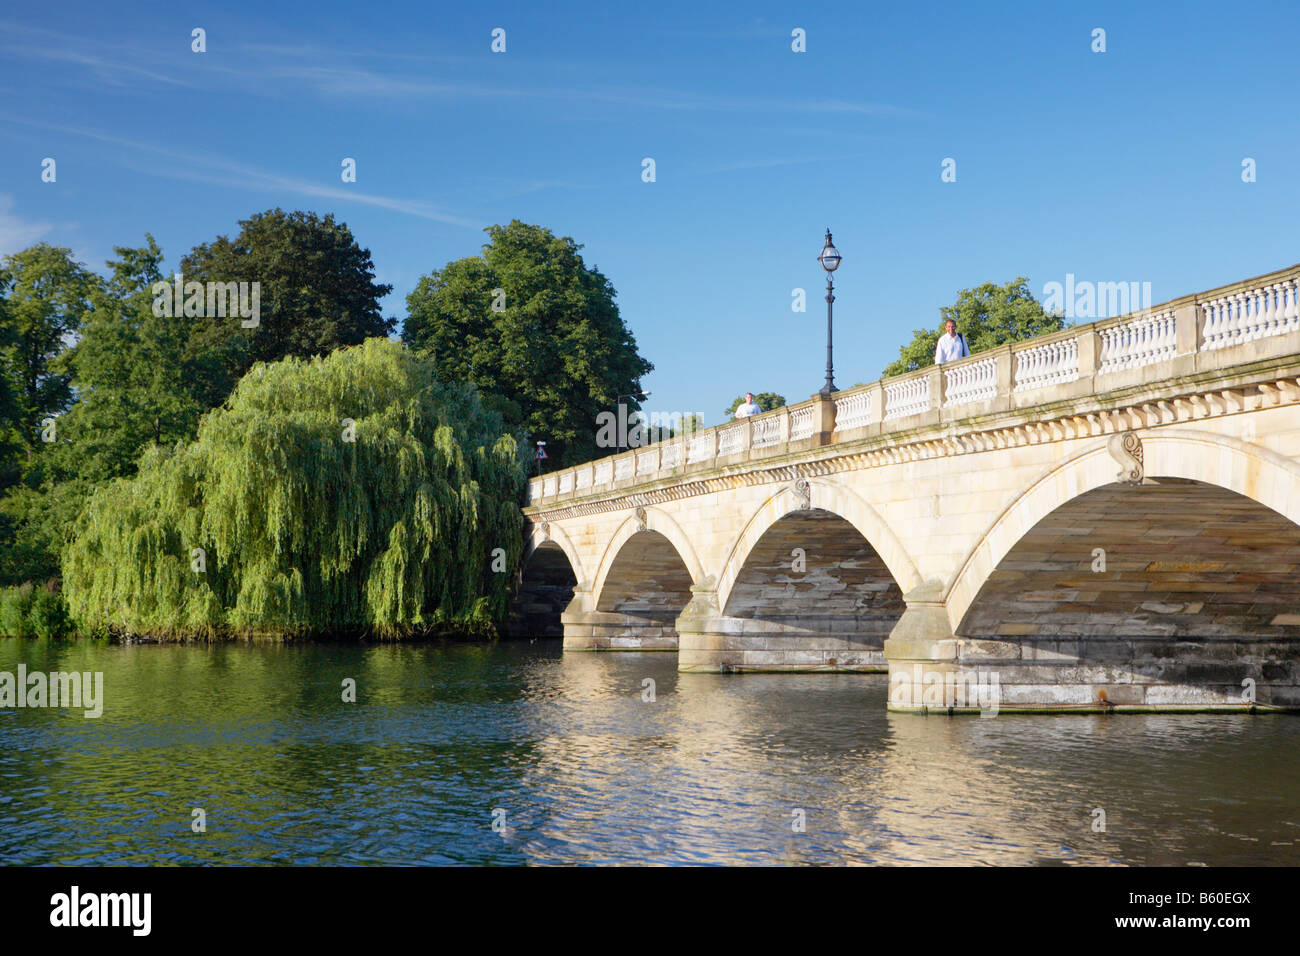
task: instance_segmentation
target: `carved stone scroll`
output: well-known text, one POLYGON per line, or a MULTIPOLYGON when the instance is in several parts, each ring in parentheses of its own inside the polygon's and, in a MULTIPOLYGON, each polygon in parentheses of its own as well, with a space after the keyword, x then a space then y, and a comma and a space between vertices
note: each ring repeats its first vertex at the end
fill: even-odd
POLYGON ((1120 481, 1131 484, 1139 484, 1143 481, 1144 473, 1142 444, 1136 433, 1130 431, 1110 436, 1107 443, 1108 452, 1122 467, 1117 476, 1120 481))

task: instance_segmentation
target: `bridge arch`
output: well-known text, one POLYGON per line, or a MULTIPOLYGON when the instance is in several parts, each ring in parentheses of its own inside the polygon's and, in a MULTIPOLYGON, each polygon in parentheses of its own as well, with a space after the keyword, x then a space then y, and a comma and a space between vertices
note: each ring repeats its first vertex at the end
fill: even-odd
POLYGON ((638 534, 644 532, 653 532, 667 539, 686 568, 692 583, 699 583, 704 575, 703 566, 689 537, 677 522, 661 510, 651 507, 639 509, 644 518, 635 514, 628 517, 618 528, 603 552, 592 588, 593 600, 597 607, 604 603, 606 583, 615 564, 628 541, 638 534))
MULTIPOLYGON (((1229 491, 1262 505, 1300 527, 1300 465, 1263 447, 1229 436, 1189 430, 1159 434, 1139 434, 1142 446, 1144 477, 1192 482, 1229 491)), ((960 567, 943 596, 951 630, 956 634, 989 578, 1016 545, 1043 520, 1059 508, 1087 494, 1119 481, 1119 465, 1103 441, 1043 473, 1014 501, 996 516, 960 567)))
POLYGON ((567 559, 577 581, 581 583, 588 580, 584 571, 579 552, 563 529, 551 524, 544 530, 539 524, 533 526, 520 561, 520 569, 527 567, 537 549, 549 542, 560 548, 567 559))
POLYGON ((920 585, 920 575, 890 528, 859 495, 831 481, 800 479, 767 495, 757 510, 751 510, 731 543, 714 588, 696 589, 695 599, 678 620, 680 671, 691 672, 789 671, 884 671, 888 665, 882 647, 906 608, 903 591, 920 585))
POLYGON ((718 608, 725 608, 738 578, 755 546, 772 527, 792 514, 810 508, 828 512, 850 523, 878 554, 904 594, 921 584, 922 580, 911 558, 891 528, 861 496, 847 487, 830 481, 808 479, 808 496, 806 504, 792 483, 782 486, 752 514, 731 546, 718 576, 716 588, 718 608))
POLYGON ((510 635, 536 637, 559 637, 563 635, 562 615, 571 602, 580 582, 581 566, 577 553, 568 537, 562 530, 534 528, 527 540, 518 567, 506 630, 510 635))
POLYGON ((580 588, 562 618, 566 650, 678 650, 677 619, 691 599, 691 587, 700 580, 702 569, 694 546, 678 524, 657 508, 637 508, 615 531, 598 562, 594 580, 580 588))

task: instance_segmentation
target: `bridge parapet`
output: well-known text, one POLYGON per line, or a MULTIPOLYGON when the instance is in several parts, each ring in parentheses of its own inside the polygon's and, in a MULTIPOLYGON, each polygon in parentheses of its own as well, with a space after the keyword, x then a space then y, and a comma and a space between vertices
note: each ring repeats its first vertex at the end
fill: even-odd
POLYGON ((911 372, 776 410, 663 441, 533 479, 529 484, 527 505, 537 507, 608 494, 717 469, 782 458, 836 444, 897 439, 926 425, 948 428, 961 422, 987 422, 1042 406, 1063 408, 1094 396, 1119 395, 1129 402, 1149 384, 1160 382, 1186 383, 1191 393, 1199 382, 1221 381, 1225 388, 1233 386, 1227 370, 1240 369, 1244 376, 1253 367, 1300 352, 1300 265, 1163 303, 1142 311, 1071 327, 1055 333, 981 352, 962 360, 911 372))

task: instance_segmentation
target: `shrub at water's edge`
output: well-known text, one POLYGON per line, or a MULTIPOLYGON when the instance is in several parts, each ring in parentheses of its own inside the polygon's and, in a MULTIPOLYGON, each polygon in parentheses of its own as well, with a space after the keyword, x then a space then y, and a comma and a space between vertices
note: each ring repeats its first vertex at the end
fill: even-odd
POLYGON ((66 637, 71 633, 72 625, 64 601, 52 581, 43 586, 35 586, 29 583, 0 590, 0 636, 48 639, 66 637))
POLYGON ((440 383, 430 365, 390 340, 377 338, 322 358, 257 365, 242 379, 226 405, 205 417, 192 444, 147 452, 135 478, 112 481, 92 495, 62 556, 63 594, 78 628, 179 639, 262 634, 370 634, 387 637, 442 631, 488 632, 507 612, 509 573, 493 572, 493 550, 501 548, 496 567, 514 568, 522 548, 520 499, 526 466, 518 444, 470 386, 440 383))

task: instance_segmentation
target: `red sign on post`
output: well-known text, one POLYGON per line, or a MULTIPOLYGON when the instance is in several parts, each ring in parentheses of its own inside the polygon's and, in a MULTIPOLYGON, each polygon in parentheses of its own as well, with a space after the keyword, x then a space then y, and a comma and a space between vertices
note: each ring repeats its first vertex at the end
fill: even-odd
POLYGON ((548 456, 544 448, 539 445, 536 449, 534 460, 546 460, 548 456))

